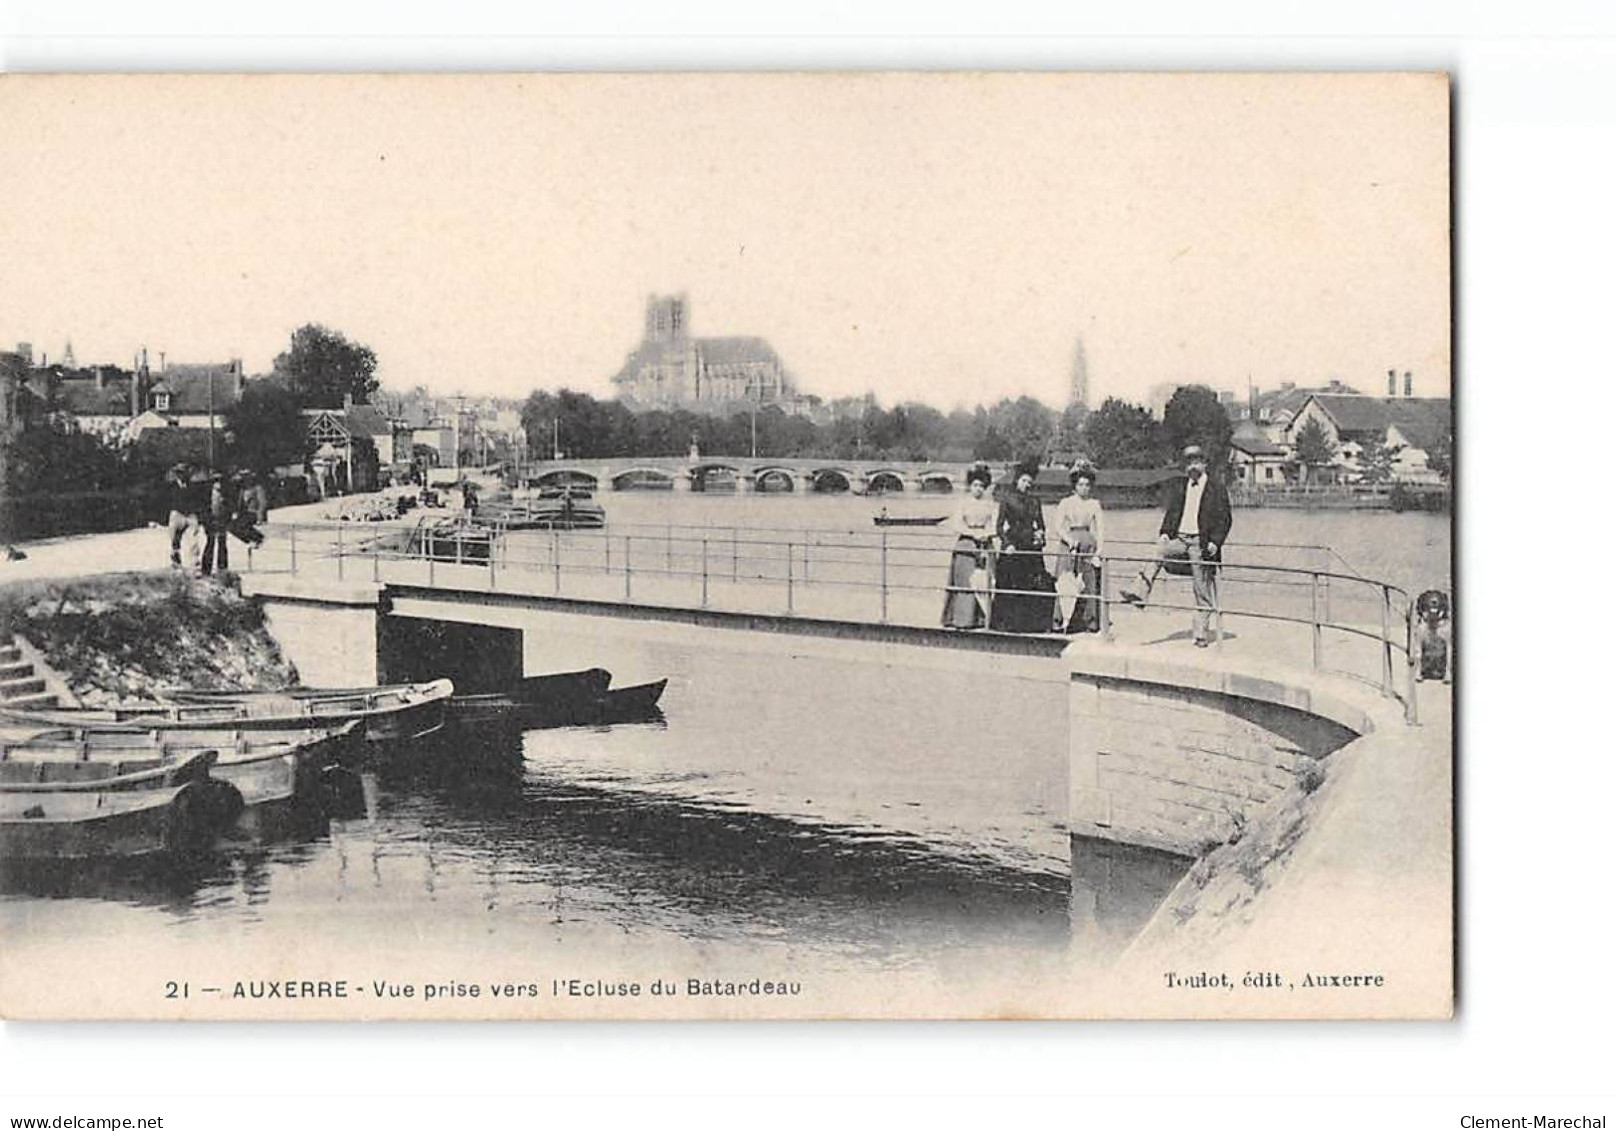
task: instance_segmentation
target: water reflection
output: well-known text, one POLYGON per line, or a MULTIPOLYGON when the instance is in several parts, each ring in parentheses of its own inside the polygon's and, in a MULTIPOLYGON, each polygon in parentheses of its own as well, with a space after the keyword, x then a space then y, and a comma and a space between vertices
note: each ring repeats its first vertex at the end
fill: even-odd
MULTIPOLYGON (((334 924, 413 934, 541 936, 586 946, 602 932, 749 943, 774 942, 884 964, 905 964, 975 947, 1060 948, 1075 942, 1095 954, 1112 952, 1137 930, 1183 867, 1103 847, 1076 858, 1076 878, 1039 853, 1032 868, 983 841, 930 836, 907 815, 925 809, 920 801, 900 802, 889 824, 827 805, 812 813, 769 811, 764 799, 783 792, 757 769, 748 788, 735 788, 741 771, 701 772, 675 766, 652 770, 592 759, 593 752, 667 741, 671 724, 661 720, 633 726, 525 733, 446 733, 397 751, 357 777, 353 817, 313 821, 229 846, 183 869, 109 865, 6 871, 0 925, 49 932, 51 904, 77 907, 70 923, 108 933, 135 929, 131 913, 181 931, 199 924, 250 931, 265 923, 334 924)), ((1012 839, 1043 835, 1044 810, 1034 806, 1012 839)))

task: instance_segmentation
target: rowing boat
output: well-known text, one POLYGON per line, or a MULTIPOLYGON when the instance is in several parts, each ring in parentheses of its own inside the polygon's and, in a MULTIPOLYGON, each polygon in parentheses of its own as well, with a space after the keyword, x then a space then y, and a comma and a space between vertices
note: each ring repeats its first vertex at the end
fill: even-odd
POLYGON ((104 708, 64 708, 29 710, 0 707, 0 717, 14 725, 75 728, 84 727, 131 726, 168 732, 190 730, 289 731, 338 728, 352 722, 361 722, 363 738, 376 742, 419 738, 442 728, 447 703, 455 691, 452 681, 445 679, 430 682, 347 689, 294 689, 258 692, 248 691, 173 689, 162 692, 168 702, 127 704, 104 708))
POLYGON ((600 668, 581 672, 531 677, 504 692, 454 696, 450 708, 453 719, 463 725, 498 724, 533 728, 607 724, 649 720, 657 716, 657 705, 668 680, 617 689, 609 688, 611 674, 600 668))
POLYGON ((270 831, 305 811, 328 815, 350 802, 353 791, 352 775, 341 767, 363 743, 358 720, 325 729, 304 727, 285 731, 148 727, 141 725, 97 724, 29 731, 15 730, 0 736, 0 763, 47 765, 46 774, 62 781, 95 781, 108 775, 108 765, 118 774, 158 770, 183 763, 202 753, 213 758, 211 776, 235 788, 242 806, 237 828, 249 833, 270 831))
POLYGON ((0 758, 0 864, 47 860, 179 858, 205 851, 242 810, 242 796, 234 787, 210 775, 218 757, 214 751, 196 751, 180 759, 130 768, 116 762, 67 763, 13 758, 0 758))

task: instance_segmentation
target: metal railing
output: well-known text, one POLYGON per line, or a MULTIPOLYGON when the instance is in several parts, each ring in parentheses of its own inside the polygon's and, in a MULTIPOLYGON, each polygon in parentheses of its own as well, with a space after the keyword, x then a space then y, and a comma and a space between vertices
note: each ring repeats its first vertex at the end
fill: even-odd
MULTIPOLYGON (((938 532, 798 530, 617 523, 610 529, 493 533, 474 525, 391 529, 339 524, 267 526, 268 541, 248 554, 250 571, 316 574, 351 580, 455 587, 683 607, 921 626, 941 624, 939 605, 955 594, 979 595, 983 624, 990 633, 1007 598, 1034 627, 1022 631, 1055 631, 1055 612, 1069 606, 1073 593, 1000 586, 999 576, 1009 558, 1037 558, 1047 576, 1049 560, 1065 551, 984 549, 986 589, 949 584, 956 538, 938 532), (1041 626, 1031 610, 1035 601, 1050 609, 1041 626)), ((1191 567, 1213 571, 1212 602, 1200 611, 1194 602, 1161 600, 1153 591, 1147 607, 1160 612, 1208 614, 1213 645, 1223 645, 1226 619, 1296 626, 1307 631, 1305 660, 1312 668, 1363 680, 1402 703, 1409 721, 1415 721, 1417 650, 1413 603, 1402 588, 1360 575, 1329 547, 1272 543, 1231 546, 1220 563, 1191 567), (1252 560, 1261 556, 1311 559, 1304 565, 1252 560)), ((1098 616, 1101 638, 1114 639, 1119 575, 1157 567, 1156 543, 1112 539, 1098 563, 1099 592, 1079 595, 1098 616)))

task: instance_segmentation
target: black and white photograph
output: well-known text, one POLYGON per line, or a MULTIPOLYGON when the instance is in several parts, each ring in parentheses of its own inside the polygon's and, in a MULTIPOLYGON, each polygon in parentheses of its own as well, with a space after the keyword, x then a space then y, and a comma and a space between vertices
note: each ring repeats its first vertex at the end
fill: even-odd
POLYGON ((0 245, 0 288, 0 1015, 22 1019, 1448 1019, 1454 1008, 1455 491, 1449 76, 1443 73, 952 73, 0 76, 0 245))

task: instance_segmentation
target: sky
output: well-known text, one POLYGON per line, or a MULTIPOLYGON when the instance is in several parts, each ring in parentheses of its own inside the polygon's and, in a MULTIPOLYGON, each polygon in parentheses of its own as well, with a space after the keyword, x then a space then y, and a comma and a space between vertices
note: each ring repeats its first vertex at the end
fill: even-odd
POLYGON ((1091 404, 1111 394, 1143 403, 1154 383, 1196 381, 1234 389, 1341 378, 1369 393, 1383 391, 1387 368, 1413 371, 1417 394, 1447 395, 1450 369, 1448 85, 1433 75, 845 75, 0 77, 0 347, 24 340, 55 358, 70 339, 78 363, 130 362, 141 345, 176 362, 243 358, 250 372, 265 371, 297 325, 318 321, 374 348, 387 386, 506 397, 565 386, 601 395, 641 335, 650 294, 684 292, 695 336, 758 335, 772 342, 804 393, 927 401, 944 409, 1025 394, 1064 405, 1079 339, 1087 356, 1091 404))

